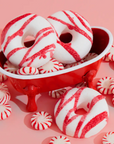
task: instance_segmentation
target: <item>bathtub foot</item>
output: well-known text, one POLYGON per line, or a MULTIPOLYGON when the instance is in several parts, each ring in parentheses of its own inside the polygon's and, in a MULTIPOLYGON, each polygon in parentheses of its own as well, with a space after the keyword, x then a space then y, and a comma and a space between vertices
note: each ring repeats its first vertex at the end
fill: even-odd
POLYGON ((37 87, 34 86, 34 85, 30 85, 28 86, 25 88, 24 88, 26 92, 26 94, 28 98, 28 102, 26 108, 28 112, 33 112, 37 110, 37 106, 35 101, 35 97, 38 93, 38 91, 37 87))
POLYGON ((86 83, 89 88, 92 88, 96 90, 96 88, 93 84, 93 79, 95 76, 97 72, 96 70, 90 70, 90 71, 86 73, 83 77, 83 79, 86 83))

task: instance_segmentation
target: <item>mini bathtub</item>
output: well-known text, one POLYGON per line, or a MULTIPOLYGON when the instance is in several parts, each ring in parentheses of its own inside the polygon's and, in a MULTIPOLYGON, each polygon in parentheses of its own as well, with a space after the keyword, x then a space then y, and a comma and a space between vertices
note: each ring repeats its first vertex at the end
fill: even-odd
MULTIPOLYGON (((108 29, 102 27, 98 27, 94 26, 93 28, 92 26, 93 36, 93 44, 90 52, 94 52, 94 53, 98 54, 98 56, 94 58, 79 65, 69 68, 59 71, 45 74, 33 75, 19 75, 13 74, 8 72, 3 69, 3 66, 6 60, 6 59, 2 51, 0 53, 0 72, 6 75, 13 86, 16 90, 28 96, 28 102, 26 106, 27 111, 32 112, 37 110, 37 106, 35 100, 35 96, 39 93, 45 92, 57 89, 63 88, 68 86, 72 86, 81 82, 86 82, 88 87, 93 88, 94 88, 92 81, 96 74, 98 70, 101 63, 102 59, 109 50, 111 47, 113 43, 113 37, 111 33, 108 29)), ((32 42, 33 44, 33 41, 28 41, 27 43, 26 41, 26 45, 31 45, 32 42)))

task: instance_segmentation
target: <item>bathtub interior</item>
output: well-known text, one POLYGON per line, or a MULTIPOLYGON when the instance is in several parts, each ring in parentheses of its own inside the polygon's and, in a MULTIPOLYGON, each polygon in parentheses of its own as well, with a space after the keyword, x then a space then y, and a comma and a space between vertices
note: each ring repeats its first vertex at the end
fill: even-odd
MULTIPOLYGON (((92 80, 98 70, 103 57, 109 50, 113 42, 113 37, 111 33, 107 29, 99 27, 92 27, 93 35, 93 44, 90 52, 98 54, 98 56, 88 61, 76 66, 62 70, 55 72, 44 74, 35 75, 29 76, 31 75, 24 76, 26 75, 21 75, 13 74, 4 70, 3 67, 4 64, 7 59, 5 57, 2 51, 0 53, 0 72, 8 76, 9 80, 12 84, 15 89, 20 92, 27 95, 28 97, 28 102, 26 107, 27 111, 32 112, 37 110, 37 106, 35 100, 35 96, 39 93, 46 92, 48 91, 57 89, 76 84, 82 81, 83 77, 84 76, 86 81, 90 80, 89 82, 89 86, 92 86, 92 80), (92 74, 94 75, 91 75, 91 71, 92 69, 92 74), (85 76, 86 73, 87 76, 85 76)), ((34 40, 30 41, 25 42, 26 47, 28 47, 34 44, 34 40)))
MULTIPOLYGON (((98 55, 97 57, 90 60, 81 64, 70 68, 55 72, 51 73, 36 75, 31 75, 33 76, 27 75, 26 76, 14 74, 8 72, 3 69, 3 66, 6 60, 7 60, 4 55, 2 51, 0 53, 0 72, 1 72, 10 77, 18 79, 30 79, 43 78, 47 77, 54 76, 62 74, 69 72, 71 72, 80 68, 82 68, 95 62, 102 58, 103 58, 103 56, 107 53, 111 46, 113 42, 113 37, 109 30, 105 29, 107 28, 97 27, 92 27, 93 35, 93 42, 92 47, 90 52, 93 53, 99 54, 98 55)), ((34 44, 34 40, 29 41, 25 42, 25 46, 28 47, 29 47, 34 44)))

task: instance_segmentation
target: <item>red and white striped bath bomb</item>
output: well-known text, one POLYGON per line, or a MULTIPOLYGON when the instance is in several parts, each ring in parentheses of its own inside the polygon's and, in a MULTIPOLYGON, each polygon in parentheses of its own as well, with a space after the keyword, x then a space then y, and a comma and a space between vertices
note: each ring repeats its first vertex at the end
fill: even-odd
POLYGON ((47 129, 51 126, 52 122, 52 117, 49 113, 42 111, 40 112, 34 113, 31 119, 31 124, 33 128, 39 130, 43 130, 47 129))
POLYGON ((61 10, 63 11, 59 11, 49 16, 48 16, 47 20, 51 23, 55 30, 57 37, 56 44, 55 42, 56 46, 54 53, 53 58, 57 59, 60 62, 64 64, 68 64, 73 63, 79 61, 85 57, 89 52, 91 48, 93 41, 93 35, 90 24, 86 21, 86 19, 77 13, 73 11, 69 10, 61 10))

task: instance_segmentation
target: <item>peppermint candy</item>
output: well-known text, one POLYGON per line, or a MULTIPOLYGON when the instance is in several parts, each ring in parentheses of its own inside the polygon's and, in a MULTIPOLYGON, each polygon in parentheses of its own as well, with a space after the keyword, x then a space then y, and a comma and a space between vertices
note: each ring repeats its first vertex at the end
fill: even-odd
POLYGON ((75 87, 87 87, 87 86, 86 82, 83 82, 76 84, 75 87))
POLYGON ((3 84, 5 83, 0 83, 0 105, 5 104, 10 100, 10 96, 11 97, 9 92, 8 89, 7 85, 3 84))
POLYGON ((114 144, 114 132, 112 131, 111 131, 107 133, 103 136, 102 141, 103 144, 114 144))
POLYGON ((18 71, 19 67, 14 65, 8 61, 6 61, 4 65, 4 70, 8 71, 6 72, 10 72, 16 74, 17 74, 17 69, 18 71))
POLYGON ((78 62, 76 62, 71 64, 67 64, 66 63, 65 68, 69 68, 74 66, 79 65, 85 62, 85 60, 81 59, 83 60, 81 60, 78 62))
POLYGON ((66 88, 61 88, 63 89, 60 89, 49 91, 49 96, 51 96, 53 98, 59 98, 66 92, 66 88))
POLYGON ((58 62, 56 59, 52 58, 49 62, 44 65, 40 67, 39 66, 39 71, 41 74, 53 72, 57 71, 62 70, 64 69, 64 65, 63 67, 62 63, 58 62))
POLYGON ((3 82, 7 80, 7 76, 4 74, 0 72, 0 82, 3 82))
POLYGON ((34 129, 40 130, 44 130, 50 127, 52 123, 52 118, 50 114, 46 112, 42 111, 40 112, 34 113, 31 119, 31 124, 34 129))
POLYGON ((17 70, 17 74, 24 75, 34 75, 39 74, 39 72, 37 68, 33 67, 23 67, 17 70))
POLYGON ((9 117, 12 111, 11 108, 12 107, 8 104, 2 104, 4 105, 0 105, 0 120, 3 120, 9 117))
POLYGON ((69 139, 65 136, 59 135, 61 136, 56 136, 52 138, 51 139, 49 143, 50 144, 71 144, 69 139))
POLYGON ((87 61, 92 59, 98 56, 98 54, 94 53, 89 53, 85 56, 84 61, 87 61))
POLYGON ((103 77, 105 78, 101 78, 97 83, 97 87, 96 85, 98 91, 103 94, 111 94, 112 92, 110 91, 112 91, 110 87, 111 83, 114 79, 111 77, 103 77))
POLYGON ((108 57, 107 53, 103 58, 103 61, 109 62, 110 60, 108 57))
POLYGON ((110 61, 114 61, 114 45, 112 45, 112 46, 107 54, 107 58, 108 57, 110 61))

